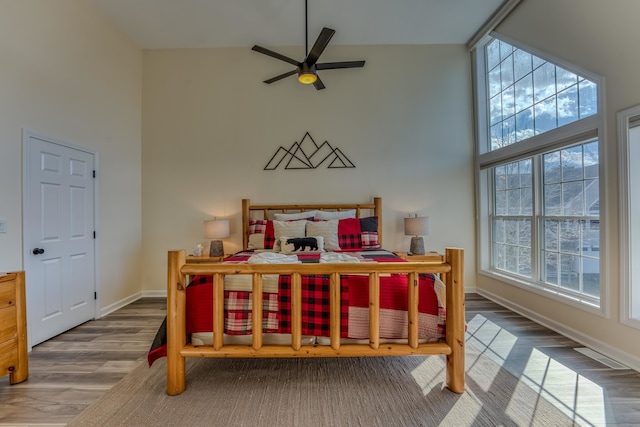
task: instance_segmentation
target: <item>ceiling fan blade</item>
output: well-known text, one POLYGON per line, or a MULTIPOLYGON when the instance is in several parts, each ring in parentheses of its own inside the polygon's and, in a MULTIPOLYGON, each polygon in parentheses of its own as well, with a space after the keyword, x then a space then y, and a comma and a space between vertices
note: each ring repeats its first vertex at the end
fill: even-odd
POLYGON ((309 66, 314 65, 317 61, 321 54, 324 50, 335 33, 335 30, 325 27, 324 27, 315 42, 312 48, 309 52, 305 61, 309 66))
POLYGON ((264 83, 269 84, 270 84, 277 81, 297 73, 298 70, 296 69, 291 71, 271 78, 264 81, 264 83))
POLYGON ((316 74, 317 79, 316 80, 313 84, 316 89, 316 90, 320 90, 325 89, 325 86, 318 75, 316 74))
POLYGON ((347 62, 342 62, 322 63, 316 64, 316 69, 319 70, 337 69, 346 68, 356 68, 363 67, 366 61, 345 61, 347 62))
POLYGON ((284 55, 278 53, 266 48, 256 45, 254 45, 251 49, 258 52, 289 63, 293 65, 298 66, 299 62, 295 60, 284 55))

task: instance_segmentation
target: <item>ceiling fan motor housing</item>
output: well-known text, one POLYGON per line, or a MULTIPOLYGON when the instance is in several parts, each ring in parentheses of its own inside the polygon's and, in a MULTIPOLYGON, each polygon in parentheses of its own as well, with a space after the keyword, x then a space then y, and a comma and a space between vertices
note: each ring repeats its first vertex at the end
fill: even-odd
POLYGON ((301 62, 298 67, 298 79, 301 83, 306 84, 313 84, 317 80, 316 65, 314 64, 310 66, 305 62, 301 62))

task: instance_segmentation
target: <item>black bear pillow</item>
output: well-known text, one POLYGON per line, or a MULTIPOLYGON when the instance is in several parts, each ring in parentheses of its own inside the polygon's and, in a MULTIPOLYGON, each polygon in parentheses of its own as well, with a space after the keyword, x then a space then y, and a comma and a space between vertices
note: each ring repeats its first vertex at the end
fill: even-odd
POLYGON ((281 253, 290 254, 306 252, 324 252, 324 242, 322 236, 294 237, 281 236, 280 239, 281 253))

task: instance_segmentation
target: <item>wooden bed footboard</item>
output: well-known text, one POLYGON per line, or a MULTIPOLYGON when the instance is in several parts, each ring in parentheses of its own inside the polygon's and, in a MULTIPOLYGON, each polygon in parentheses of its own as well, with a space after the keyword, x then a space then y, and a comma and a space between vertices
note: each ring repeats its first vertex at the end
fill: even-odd
POLYGON ((463 270, 464 250, 457 248, 446 248, 445 262, 412 262, 311 264, 186 264, 185 250, 169 251, 168 258, 167 349, 167 395, 181 394, 186 388, 185 357, 231 357, 246 358, 391 356, 440 354, 446 356, 446 385, 452 392, 464 393, 464 345, 465 327, 463 270), (266 274, 291 275, 292 296, 291 300, 292 318, 291 345, 262 345, 262 277, 266 274), (252 275, 253 325, 252 345, 224 345, 224 275, 245 274, 252 275), (369 275, 369 344, 342 344, 340 338, 340 276, 350 274, 369 275), (301 276, 306 274, 325 275, 330 276, 330 345, 302 345, 302 303, 301 276), (409 284, 415 284, 408 287, 408 339, 406 344, 380 344, 380 274, 407 274, 409 284), (420 343, 418 337, 418 275, 424 273, 445 273, 446 295, 446 342, 420 343), (213 346, 196 346, 186 343, 186 295, 187 275, 213 275, 213 325, 213 346))

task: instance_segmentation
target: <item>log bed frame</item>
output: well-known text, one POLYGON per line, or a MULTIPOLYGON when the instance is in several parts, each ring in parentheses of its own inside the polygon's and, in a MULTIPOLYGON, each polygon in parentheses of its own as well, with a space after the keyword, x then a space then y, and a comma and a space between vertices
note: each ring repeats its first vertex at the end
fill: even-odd
MULTIPOLYGON (((167 395, 181 394, 186 389, 185 357, 254 358, 340 357, 424 355, 446 355, 446 386, 455 393, 464 393, 464 338, 465 330, 463 273, 464 251, 458 248, 446 248, 445 262, 417 262, 306 264, 187 264, 185 250, 168 251, 167 345, 167 395), (292 329, 290 345, 262 345, 263 332, 252 334, 252 345, 223 345, 224 311, 224 276, 230 274, 252 274, 253 297, 253 331, 262 331, 262 276, 266 274, 280 274, 291 275, 292 297, 292 329), (369 274, 369 332, 369 344, 342 344, 340 338, 340 276, 348 274, 369 274), (330 276, 330 345, 302 345, 301 276, 307 274, 326 275, 330 276), (381 343, 379 335, 380 287, 380 274, 407 274, 408 282, 416 286, 408 286, 408 339, 406 344, 381 343), (441 274, 446 285, 446 342, 420 343, 418 337, 418 275, 422 273, 441 274), (187 276, 212 274, 214 287, 213 318, 213 345, 192 345, 186 343, 186 296, 187 276)), ((273 211, 286 212, 318 209, 331 210, 356 209, 358 218, 363 210, 370 210, 379 218, 378 227, 381 232, 381 198, 375 198, 373 204, 263 205, 251 205, 248 199, 243 199, 243 242, 246 249, 248 240, 248 222, 252 211, 262 211, 265 219, 273 211)))

